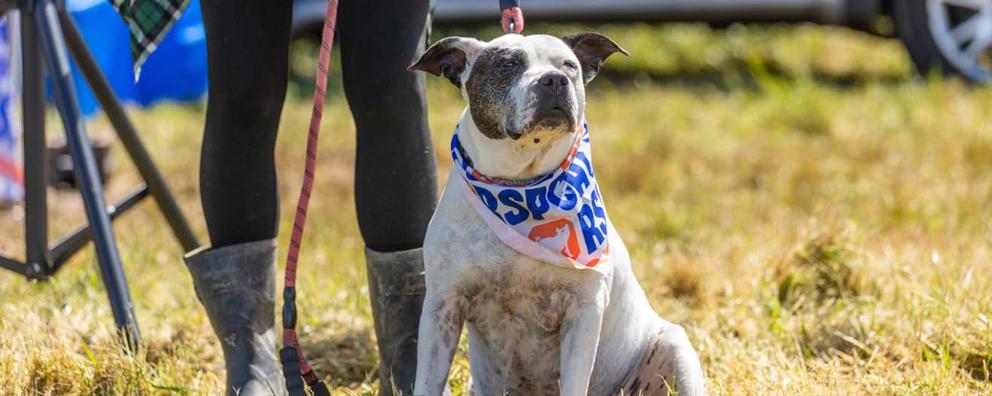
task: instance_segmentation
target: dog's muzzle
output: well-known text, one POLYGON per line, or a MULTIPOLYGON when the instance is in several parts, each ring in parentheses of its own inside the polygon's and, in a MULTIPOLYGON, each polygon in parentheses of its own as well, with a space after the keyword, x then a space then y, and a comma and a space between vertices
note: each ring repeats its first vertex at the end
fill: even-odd
POLYGON ((575 111, 570 79, 563 73, 558 71, 551 71, 542 76, 535 87, 535 91, 537 107, 534 113, 533 119, 530 124, 535 127, 554 129, 573 130, 575 126, 575 111))

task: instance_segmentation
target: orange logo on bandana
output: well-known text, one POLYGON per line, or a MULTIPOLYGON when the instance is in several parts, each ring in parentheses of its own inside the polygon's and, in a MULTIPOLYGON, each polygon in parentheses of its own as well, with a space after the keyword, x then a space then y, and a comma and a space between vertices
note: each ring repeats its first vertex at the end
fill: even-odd
POLYGON ((559 219, 534 226, 529 233, 528 238, 544 246, 550 250, 559 252, 563 255, 576 260, 579 256, 579 246, 573 223, 567 219, 559 219))

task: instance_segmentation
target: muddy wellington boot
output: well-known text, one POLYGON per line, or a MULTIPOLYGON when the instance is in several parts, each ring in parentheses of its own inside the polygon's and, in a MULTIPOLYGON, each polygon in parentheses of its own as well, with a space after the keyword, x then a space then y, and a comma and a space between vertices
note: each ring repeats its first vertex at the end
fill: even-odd
POLYGON ((265 395, 285 395, 286 389, 276 354, 274 319, 275 311, 275 240, 265 240, 192 252, 184 258, 192 276, 197 296, 205 308, 213 328, 222 345, 227 375, 226 394, 246 396, 265 395))
POLYGON ((366 248, 366 254, 370 296, 380 357, 379 377, 380 381, 380 395, 387 396, 412 395, 416 372, 418 325, 426 289, 424 281, 424 269, 422 249, 383 253, 366 248))

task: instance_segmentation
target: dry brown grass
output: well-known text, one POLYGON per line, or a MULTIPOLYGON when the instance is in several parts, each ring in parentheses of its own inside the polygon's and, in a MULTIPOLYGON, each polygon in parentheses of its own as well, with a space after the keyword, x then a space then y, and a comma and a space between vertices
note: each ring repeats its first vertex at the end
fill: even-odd
MULTIPOLYGON (((913 81, 899 44, 828 27, 738 27, 717 33, 693 24, 665 27, 603 27, 634 54, 591 86, 589 119, 595 141, 597 169, 611 217, 626 239, 640 281, 660 315, 685 325, 702 358, 710 390, 716 394, 987 394, 992 393, 992 227, 990 223, 992 192, 992 89, 971 87, 952 81, 913 81)), ((147 349, 135 357, 124 356, 113 337, 112 321, 89 250, 49 283, 30 284, 4 274, 0 286, 0 394, 25 395, 99 394, 215 394, 223 383, 221 351, 195 298, 177 246, 159 217, 147 203, 138 213, 125 217, 116 227, 147 349)), ((375 357, 362 256, 351 193, 353 128, 342 98, 335 94, 326 115, 312 215, 304 245, 300 293, 302 337, 309 355, 339 394, 374 394, 375 357)), ((202 236, 196 184, 198 142, 203 114, 201 107, 162 106, 134 118, 202 236)), ((300 173, 308 105, 299 97, 287 103, 278 149, 284 214, 290 213, 300 173)), ((442 81, 431 81, 431 118, 442 169, 451 166, 444 147, 460 110, 460 98, 442 81)), ((66 231, 80 220, 78 202, 70 192, 53 195, 54 231, 66 231)), ((20 254, 21 227, 16 210, 0 213, 1 248, 20 254)), ((118 149, 110 195, 119 196, 136 178, 118 149)), ((451 378, 458 391, 467 381, 466 362, 458 358, 451 378)), ((94 130, 106 130, 106 121, 96 120, 94 130)))

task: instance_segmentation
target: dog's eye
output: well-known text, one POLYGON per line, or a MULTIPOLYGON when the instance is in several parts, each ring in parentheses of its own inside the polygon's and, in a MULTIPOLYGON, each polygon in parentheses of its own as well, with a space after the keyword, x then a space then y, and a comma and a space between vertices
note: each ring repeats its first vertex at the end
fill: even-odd
POLYGON ((573 71, 577 70, 577 65, 571 61, 566 60, 562 65, 562 68, 569 71, 573 71))
POLYGON ((519 64, 516 60, 506 60, 499 65, 499 70, 504 73, 511 73, 518 68, 519 64))

